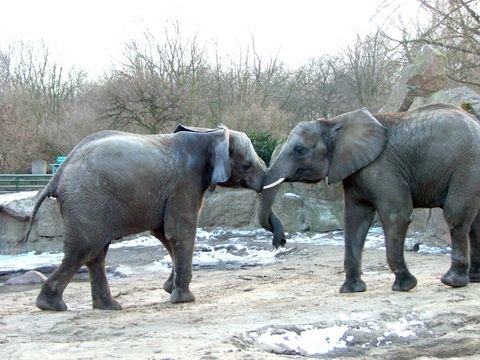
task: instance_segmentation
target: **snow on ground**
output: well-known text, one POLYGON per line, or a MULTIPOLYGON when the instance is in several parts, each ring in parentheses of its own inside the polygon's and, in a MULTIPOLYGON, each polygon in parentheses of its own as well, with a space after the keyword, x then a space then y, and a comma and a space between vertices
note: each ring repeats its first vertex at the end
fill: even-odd
POLYGON ((348 315, 338 314, 334 324, 329 326, 309 325, 297 325, 292 328, 270 327, 261 330, 251 331, 246 335, 246 339, 262 349, 273 353, 282 354, 308 356, 322 355, 336 350, 345 348, 359 341, 364 346, 388 344, 398 339, 410 339, 418 337, 417 332, 425 332, 425 323, 415 319, 413 314, 408 314, 410 321, 403 317, 395 321, 385 322, 377 320, 369 319, 370 315, 362 316, 355 319, 348 315))
MULTIPOLYGON (((280 255, 289 249, 287 248, 274 249, 271 245, 271 234, 263 229, 243 230, 220 228, 208 229, 198 228, 196 238, 196 243, 193 260, 194 267, 205 268, 236 268, 244 266, 259 266, 266 265, 279 260, 280 255)), ((26 254, 12 255, 0 255, 0 272, 10 272, 35 269, 44 266, 59 265, 64 254, 60 252, 53 252, 37 253, 31 252, 26 254)), ((293 233, 287 234, 287 243, 296 245, 307 244, 344 246, 344 231, 334 231, 327 233, 293 233)), ((168 271, 171 266, 171 260, 168 255, 164 256, 160 252, 158 260, 136 266, 120 264, 114 269, 116 275, 127 276, 137 273, 148 273, 158 271, 168 271)), ((142 235, 134 239, 115 243, 110 246, 111 250, 134 251, 138 248, 160 248, 163 252, 163 247, 155 237, 142 235)), ((381 228, 372 228, 366 238, 365 248, 384 248, 384 236, 381 228)), ((442 249, 420 246, 419 252, 432 253, 443 253, 442 249)))

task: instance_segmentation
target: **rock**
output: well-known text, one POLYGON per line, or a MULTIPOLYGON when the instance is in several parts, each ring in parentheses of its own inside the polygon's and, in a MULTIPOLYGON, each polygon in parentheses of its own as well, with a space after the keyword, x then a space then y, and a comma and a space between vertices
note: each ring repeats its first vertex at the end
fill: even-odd
POLYGON ((419 53, 416 57, 413 63, 404 68, 400 76, 400 79, 393 89, 391 94, 387 100, 386 104, 381 108, 380 112, 389 112, 404 111, 408 110, 416 97, 423 97, 428 96, 435 92, 445 88, 447 80, 446 75, 446 59, 444 55, 429 45, 425 45, 421 49, 419 53))
POLYGON ((18 253, 30 251, 61 251, 63 248, 63 223, 57 205, 56 199, 50 198, 45 199, 38 213, 28 242, 19 245, 18 240, 22 238, 26 232, 30 218, 38 193, 34 191, 15 193, 4 194, 0 195, 0 254, 5 254, 14 252, 18 253))
MULTIPOLYGON (((286 231, 314 231, 323 232, 343 228, 343 190, 341 184, 329 186, 324 182, 315 185, 296 183, 282 184, 274 205, 274 209, 284 224, 286 231)), ((254 227, 258 226, 256 219, 256 204, 258 197, 256 193, 250 190, 242 189, 226 189, 219 188, 213 193, 207 193, 204 199, 204 204, 201 211, 198 226, 203 227, 219 226, 232 227, 254 227)))
POLYGON ((21 275, 8 279, 3 285, 7 286, 16 285, 27 285, 40 284, 44 283, 47 279, 47 277, 41 273, 37 271, 31 270, 21 275))
POLYGON ((286 183, 282 184, 273 207, 273 208, 284 224, 286 231, 303 231, 324 232, 334 230, 343 229, 343 216, 344 210, 343 189, 341 184, 327 185, 326 181, 316 184, 286 183))
POLYGON ((466 103, 471 106, 471 111, 476 117, 480 119, 480 93, 466 86, 461 86, 453 88, 441 90, 422 98, 415 98, 409 110, 413 110, 424 105, 436 103, 444 103, 454 105, 460 107, 464 107, 466 103))
POLYGON ((228 227, 255 227, 255 222, 256 204, 257 194, 253 191, 245 189, 229 189, 217 187, 214 193, 208 192, 205 194, 203 206, 200 213, 198 226, 203 227, 223 226, 228 227))

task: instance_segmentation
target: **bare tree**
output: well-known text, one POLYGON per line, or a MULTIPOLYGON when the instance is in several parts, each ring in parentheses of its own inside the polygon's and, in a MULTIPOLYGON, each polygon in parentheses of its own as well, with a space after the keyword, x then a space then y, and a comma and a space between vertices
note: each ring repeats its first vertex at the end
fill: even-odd
POLYGON ((205 74, 206 68, 203 51, 198 44, 195 37, 187 40, 182 39, 178 23, 172 29, 165 29, 165 38, 161 43, 150 32, 146 31, 142 42, 134 40, 127 44, 124 56, 124 60, 119 69, 114 70, 111 76, 106 80, 106 105, 103 116, 110 121, 112 126, 121 127, 133 125, 152 133, 165 132, 177 122, 183 122, 189 124, 198 124, 203 111, 202 104, 199 99, 202 95, 199 86, 200 78, 205 74))
MULTIPOLYGON (((417 22, 413 24, 405 24, 400 20, 396 21, 402 37, 386 34, 384 35, 394 41, 403 48, 405 53, 414 53, 423 44, 429 44, 443 51, 447 58, 447 74, 452 80, 469 85, 480 86, 480 0, 417 0, 420 9, 427 18, 424 22, 417 22)), ((391 6, 390 1, 385 1, 386 7, 391 6)))
POLYGON ((343 72, 346 88, 343 90, 351 89, 356 106, 363 106, 367 107, 372 111, 377 111, 383 104, 397 78, 402 64, 402 60, 398 53, 393 51, 388 39, 382 36, 382 34, 379 30, 372 34, 363 36, 358 35, 356 41, 345 49, 343 56, 343 62, 341 66, 343 72))

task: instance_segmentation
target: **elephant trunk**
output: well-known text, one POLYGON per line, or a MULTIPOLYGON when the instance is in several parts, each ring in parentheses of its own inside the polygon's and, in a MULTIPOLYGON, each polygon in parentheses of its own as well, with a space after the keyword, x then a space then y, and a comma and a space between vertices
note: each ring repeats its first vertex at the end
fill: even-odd
POLYGON ((281 180, 279 183, 277 177, 270 173, 268 173, 265 179, 264 184, 268 187, 263 189, 260 198, 257 214, 259 224, 265 229, 273 233, 273 238, 272 243, 275 248, 282 247, 286 244, 284 229, 282 222, 275 213, 272 208, 275 197, 280 187, 281 180), (273 186, 269 187, 267 185, 277 183, 273 186))

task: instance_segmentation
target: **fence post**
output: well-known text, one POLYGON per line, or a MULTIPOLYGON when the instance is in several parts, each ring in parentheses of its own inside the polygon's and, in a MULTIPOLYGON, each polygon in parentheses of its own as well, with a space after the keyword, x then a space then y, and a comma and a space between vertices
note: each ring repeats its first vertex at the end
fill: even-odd
POLYGON ((19 192, 20 190, 20 178, 19 176, 15 176, 15 184, 16 192, 19 192))

